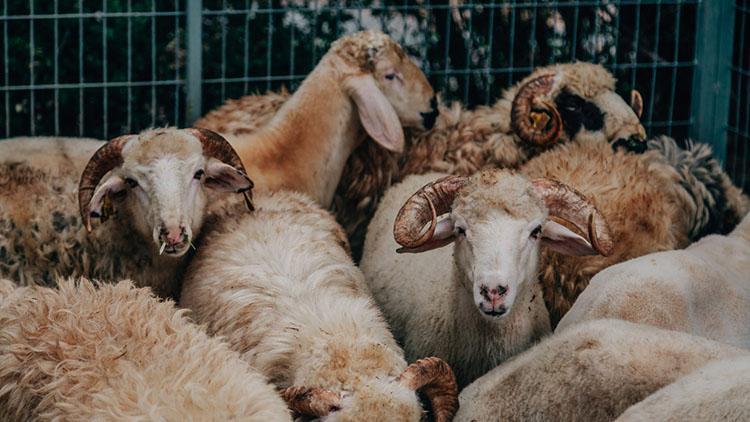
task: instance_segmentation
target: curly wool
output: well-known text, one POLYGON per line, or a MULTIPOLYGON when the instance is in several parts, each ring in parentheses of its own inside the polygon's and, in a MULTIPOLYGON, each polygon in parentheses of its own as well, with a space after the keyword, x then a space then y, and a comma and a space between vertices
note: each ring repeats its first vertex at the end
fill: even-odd
POLYGON ((32 287, 14 289, 9 281, 0 281, 0 420, 223 420, 236 419, 260 421, 290 420, 286 405, 264 378, 244 362, 220 340, 208 337, 202 329, 192 323, 168 301, 160 302, 146 289, 136 289, 129 280, 113 285, 97 286, 84 279, 59 282, 59 289, 32 287))

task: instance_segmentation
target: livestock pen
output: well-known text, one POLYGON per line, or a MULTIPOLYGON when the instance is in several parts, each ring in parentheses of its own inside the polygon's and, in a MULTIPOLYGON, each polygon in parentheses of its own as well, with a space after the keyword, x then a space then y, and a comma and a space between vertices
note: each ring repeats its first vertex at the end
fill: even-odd
POLYGON ((637 88, 645 99, 643 122, 650 135, 669 134, 681 141, 689 137, 710 144, 738 185, 750 187, 750 55, 749 0, 579 0, 575 1, 473 0, 338 1, 320 0, 159 0, 43 1, 3 0, 1 10, 0 120, 4 123, 3 137, 27 135, 87 136, 104 139, 153 126, 186 126, 228 98, 285 87, 294 89, 338 36, 364 28, 378 28, 389 34, 417 59, 435 87, 446 99, 457 99, 471 105, 492 103, 504 89, 539 65, 576 60, 599 62, 615 73, 622 95, 637 88))

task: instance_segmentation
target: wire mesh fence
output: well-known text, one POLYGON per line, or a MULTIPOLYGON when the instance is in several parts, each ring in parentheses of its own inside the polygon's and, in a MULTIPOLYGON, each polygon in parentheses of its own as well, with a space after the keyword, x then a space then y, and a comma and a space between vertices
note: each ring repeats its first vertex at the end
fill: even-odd
MULTIPOLYGON (((294 89, 338 36, 362 29, 380 29, 394 37, 421 65, 438 91, 447 99, 460 100, 470 106, 489 103, 538 65, 575 60, 599 62, 615 72, 621 94, 638 88, 645 97, 644 123, 650 134, 667 133, 681 140, 696 132, 696 119, 705 118, 694 98, 696 73, 703 62, 696 47, 701 39, 702 14, 716 3, 694 0, 591 0, 538 2, 521 0, 447 1, 413 0, 395 1, 373 0, 347 1, 319 0, 150 0, 42 1, 2 0, 2 77, 0 117, 5 123, 5 136, 32 135, 62 135, 104 138, 157 125, 189 125, 193 119, 229 98, 286 87, 294 89)), ((733 85, 729 116, 709 115, 708 119, 722 118, 728 168, 743 184, 747 178, 748 90, 747 21, 748 0, 733 2, 735 41, 731 81, 733 85)), ((725 67, 728 78, 730 56, 725 67)))
POLYGON ((750 170, 748 156, 750 152, 750 0, 736 0, 734 55, 731 68, 732 88, 730 96, 730 107, 729 111, 727 153, 726 167, 736 181, 747 189, 750 185, 750 170))

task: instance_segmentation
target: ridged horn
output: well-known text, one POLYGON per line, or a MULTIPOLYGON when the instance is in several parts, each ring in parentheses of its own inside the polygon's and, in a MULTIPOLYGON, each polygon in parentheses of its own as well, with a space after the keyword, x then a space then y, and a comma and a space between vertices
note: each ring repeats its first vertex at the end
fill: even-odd
POLYGON ((252 201, 252 190, 254 184, 247 174, 241 159, 229 142, 223 137, 217 133, 207 129, 199 128, 189 128, 185 130, 193 135, 200 140, 204 155, 214 158, 233 167, 242 174, 242 175, 249 183, 249 187, 237 192, 243 194, 248 210, 253 211, 254 207, 252 201))
POLYGON ((412 390, 422 390, 430 401, 432 408, 435 422, 447 422, 452 420, 459 407, 457 382, 449 365, 441 359, 436 357, 430 357, 419 360, 408 366, 398 378, 398 382, 412 390))
POLYGON ((396 242, 405 248, 412 249, 423 245, 432 238, 437 224, 437 217, 449 211, 451 207, 456 194, 466 182, 466 177, 452 175, 441 178, 422 187, 407 200, 399 211, 395 220, 393 229, 396 242), (423 227, 427 222, 431 223, 426 232, 422 233, 423 227))
POLYGON ((524 141, 541 146, 550 145, 559 139, 563 131, 563 124, 562 119, 553 100, 549 95, 557 83, 559 77, 555 74, 547 74, 532 79, 521 86, 512 102, 511 115, 511 126, 515 133, 524 141))
POLYGON ((571 230, 589 241, 589 242, 600 255, 607 256, 611 255, 614 249, 614 242, 607 222, 597 208, 582 194, 573 188, 554 179, 540 178, 532 181, 533 186, 543 199, 549 211, 549 218, 571 230))
POLYGON ((297 386, 285 388, 281 392, 281 396, 287 404, 290 409, 297 414, 315 417, 323 417, 334 411, 339 410, 341 405, 341 397, 338 393, 319 387, 311 387, 297 386))
POLYGON ((79 183, 78 191, 79 209, 82 220, 88 232, 92 231, 90 208, 90 203, 96 188, 104 175, 116 167, 122 165, 123 161, 122 154, 122 150, 127 141, 135 135, 125 135, 110 140, 97 150, 90 159, 82 173, 79 183))

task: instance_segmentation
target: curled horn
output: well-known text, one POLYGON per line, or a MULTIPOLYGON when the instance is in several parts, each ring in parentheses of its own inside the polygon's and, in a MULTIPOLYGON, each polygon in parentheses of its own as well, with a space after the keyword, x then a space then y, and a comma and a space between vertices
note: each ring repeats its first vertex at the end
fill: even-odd
POLYGON ((398 381, 406 387, 416 391, 422 389, 431 402, 435 422, 446 422, 452 419, 459 407, 458 398, 458 390, 455 377, 449 365, 441 359, 436 357, 431 357, 418 360, 412 364, 399 376, 398 381))
POLYGON ((549 95, 555 87, 559 77, 555 74, 547 74, 535 78, 527 82, 519 88, 512 103, 511 116, 511 126, 515 133, 524 141, 541 146, 549 145, 557 141, 563 132, 563 122, 555 104, 549 95))
POLYGON ((114 168, 123 164, 122 151, 124 146, 133 135, 124 135, 111 140, 98 149, 90 159, 82 173, 79 183, 78 191, 79 209, 82 220, 88 232, 92 231, 90 208, 90 203, 96 188, 104 175, 114 168))
POLYGON ((411 196, 400 209, 394 223, 394 237, 397 243, 407 249, 412 249, 423 245, 430 240, 434 233, 437 223, 437 217, 450 210, 457 191, 466 183, 466 178, 462 176, 446 176, 424 186, 411 196), (431 223, 426 233, 419 234, 427 222, 431 223))
POLYGON ((203 151, 205 155, 219 160, 235 168, 249 183, 249 188, 237 192, 243 194, 248 210, 253 211, 254 207, 252 201, 252 189, 255 185, 248 176, 243 164, 239 156, 231 145, 222 136, 215 132, 201 128, 188 128, 187 131, 199 139, 202 144, 203 151))
POLYGON ((334 411, 339 410, 341 405, 341 398, 339 394, 323 388, 298 386, 296 387, 289 387, 282 390, 280 394, 290 409, 297 414, 305 415, 315 417, 323 417, 334 411))
POLYGON ((532 181, 533 186, 543 199, 549 211, 549 218, 571 230, 589 241, 589 242, 600 255, 607 256, 612 254, 614 247, 614 242, 608 224, 597 208, 582 194, 571 187, 553 179, 540 178, 532 181))

